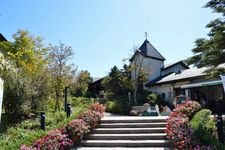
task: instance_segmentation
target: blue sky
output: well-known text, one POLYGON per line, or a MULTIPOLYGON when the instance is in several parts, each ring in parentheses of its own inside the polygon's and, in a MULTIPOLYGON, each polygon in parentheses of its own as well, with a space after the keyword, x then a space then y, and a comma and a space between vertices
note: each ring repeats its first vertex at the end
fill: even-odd
POLYGON ((194 42, 197 38, 206 37, 209 30, 205 28, 207 23, 218 16, 212 13, 212 10, 203 7, 208 1, 204 0, 117 0, 30 0, 0 0, 0 31, 8 40, 12 40, 12 34, 16 33, 18 29, 28 30, 34 36, 38 35, 44 37, 44 42, 47 46, 50 44, 57 45, 59 41, 73 48, 75 54, 72 60, 78 67, 79 70, 88 70, 93 77, 101 77, 107 75, 111 68, 115 65, 119 67, 123 66, 122 59, 130 57, 133 46, 142 44, 145 39, 144 32, 148 32, 148 39, 152 44, 166 59, 166 63, 175 62, 186 58, 192 55, 191 50, 194 46, 194 42))

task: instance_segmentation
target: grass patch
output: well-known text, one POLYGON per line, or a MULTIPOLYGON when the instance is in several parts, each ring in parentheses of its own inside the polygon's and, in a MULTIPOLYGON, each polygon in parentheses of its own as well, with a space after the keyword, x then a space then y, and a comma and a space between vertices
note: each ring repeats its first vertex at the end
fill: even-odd
POLYGON ((32 119, 25 120, 19 123, 11 125, 11 127, 5 128, 7 127, 3 127, 1 128, 5 129, 3 133, 0 133, 0 149, 3 150, 10 150, 19 149, 19 147, 23 144, 30 145, 36 140, 46 135, 50 130, 63 127, 67 124, 73 119, 75 118, 80 114, 85 111, 92 101, 93 100, 87 100, 83 98, 71 98, 70 100, 72 107, 72 115, 68 118, 66 118, 66 115, 64 111, 53 113, 55 112, 50 112, 52 111, 46 113, 46 130, 44 131, 40 129, 40 119, 39 117, 32 119))

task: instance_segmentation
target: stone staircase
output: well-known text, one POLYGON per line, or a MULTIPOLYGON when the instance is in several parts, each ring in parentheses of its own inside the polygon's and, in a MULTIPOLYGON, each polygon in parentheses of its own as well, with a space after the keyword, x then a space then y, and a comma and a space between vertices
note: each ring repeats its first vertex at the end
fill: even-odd
POLYGON ((163 150, 170 149, 170 143, 166 139, 166 134, 163 132, 166 128, 166 117, 162 116, 156 117, 130 117, 104 117, 101 121, 100 125, 95 129, 90 134, 85 136, 83 141, 81 141, 79 147, 73 149, 82 150, 94 150, 103 149, 108 150, 133 149, 139 150, 146 149, 150 150, 152 149, 159 150, 163 150))

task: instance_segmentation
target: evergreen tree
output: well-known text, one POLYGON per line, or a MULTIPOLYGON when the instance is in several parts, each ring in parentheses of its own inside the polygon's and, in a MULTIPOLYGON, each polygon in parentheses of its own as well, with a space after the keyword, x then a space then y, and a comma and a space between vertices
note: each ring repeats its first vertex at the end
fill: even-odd
POLYGON ((132 91, 132 83, 129 74, 129 70, 127 66, 124 66, 124 69, 118 69, 117 66, 114 66, 111 70, 108 77, 106 77, 103 81, 103 85, 107 91, 108 92, 115 96, 127 95, 129 91, 132 91))
POLYGON ((206 73, 212 78, 216 78, 221 74, 225 73, 225 66, 224 68, 225 60, 225 1, 223 0, 210 0, 205 6, 207 8, 211 8, 215 14, 216 13, 222 14, 221 15, 221 17, 211 21, 206 27, 210 29, 210 31, 208 35, 209 37, 208 39, 202 38, 197 39, 195 42, 196 46, 192 51, 195 55, 187 60, 188 64, 195 64, 196 67, 201 68, 203 67, 207 67, 206 73))

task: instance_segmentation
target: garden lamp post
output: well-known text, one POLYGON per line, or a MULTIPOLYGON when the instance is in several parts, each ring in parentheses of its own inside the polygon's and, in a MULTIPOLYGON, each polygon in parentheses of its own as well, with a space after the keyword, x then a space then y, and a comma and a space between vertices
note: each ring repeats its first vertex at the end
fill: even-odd
POLYGON ((41 112, 40 115, 40 126, 42 130, 45 130, 45 119, 46 115, 45 117, 45 112, 41 112))
POLYGON ((65 91, 63 92, 65 92, 65 96, 64 107, 64 111, 67 112, 67 96, 69 87, 67 87, 69 86, 65 87, 65 91))
POLYGON ((70 117, 71 113, 71 104, 67 103, 67 108, 66 115, 67 113, 67 118, 70 117))

